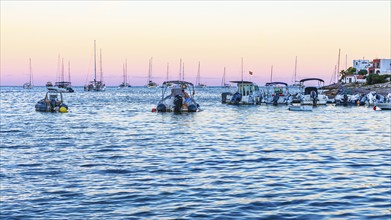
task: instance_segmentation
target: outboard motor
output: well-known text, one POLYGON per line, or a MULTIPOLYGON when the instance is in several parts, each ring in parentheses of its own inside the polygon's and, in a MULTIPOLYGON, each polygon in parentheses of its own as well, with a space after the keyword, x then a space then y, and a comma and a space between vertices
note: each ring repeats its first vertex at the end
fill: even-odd
POLYGON ((317 105, 318 97, 317 99, 318 95, 317 92, 313 90, 313 91, 310 92, 310 97, 312 98, 313 102, 313 106, 316 106, 317 105))
POLYGON ((233 104, 238 104, 241 100, 242 99, 242 95, 240 93, 236 92, 233 96, 231 100, 231 102, 235 103, 233 104))
POLYGON ((174 102, 174 112, 181 112, 181 110, 183 102, 183 97, 179 95, 178 95, 176 96, 175 96, 174 100, 173 104, 174 102))
POLYGON ((166 106, 164 105, 166 104, 161 103, 159 104, 158 105, 156 110, 159 112, 166 112, 167 110, 166 106))
POLYGON ((275 105, 279 104, 278 103, 278 102, 280 95, 278 92, 273 98, 272 104, 275 105))
POLYGON ((227 102, 227 97, 228 95, 232 95, 232 93, 228 92, 224 92, 224 94, 223 92, 221 96, 222 98, 222 102, 223 104, 227 102))
POLYGON ((348 94, 344 94, 342 101, 343 102, 343 106, 347 106, 348 104, 348 99, 349 99, 347 95, 348 94))

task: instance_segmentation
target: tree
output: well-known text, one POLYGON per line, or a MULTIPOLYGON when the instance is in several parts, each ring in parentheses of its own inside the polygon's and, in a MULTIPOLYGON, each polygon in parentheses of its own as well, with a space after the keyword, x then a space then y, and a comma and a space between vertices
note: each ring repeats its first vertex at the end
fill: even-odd
POLYGON ((368 71, 364 69, 361 69, 358 73, 358 75, 367 75, 368 71))

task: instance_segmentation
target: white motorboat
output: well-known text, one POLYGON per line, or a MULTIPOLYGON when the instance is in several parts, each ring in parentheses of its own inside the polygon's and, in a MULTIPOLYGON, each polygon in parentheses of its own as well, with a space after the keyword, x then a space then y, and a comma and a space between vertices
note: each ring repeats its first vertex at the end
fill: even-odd
POLYGON ((236 83, 237 85, 237 90, 235 93, 227 92, 222 93, 222 103, 226 104, 237 105, 257 105, 261 104, 262 96, 258 85, 250 81, 231 81, 231 83, 236 83))
POLYGON ((162 91, 162 95, 161 99, 158 103, 156 109, 153 109, 153 111, 162 112, 196 112, 200 111, 200 107, 198 103, 194 99, 195 92, 193 83, 188 82, 184 81, 166 81, 161 85, 163 86, 162 91), (167 94, 169 90, 172 93, 167 94))
POLYGON ((271 104, 275 105, 282 104, 287 104, 291 103, 292 99, 290 96, 288 88, 288 84, 283 82, 270 82, 266 84, 264 88, 264 96, 263 101, 267 104, 271 104))
POLYGON ((328 96, 324 95, 322 90, 321 89, 324 85, 324 80, 317 78, 308 78, 300 80, 300 83, 303 89, 301 96, 301 104, 304 105, 311 105, 315 106, 320 105, 326 105, 328 100, 328 96), (304 82, 308 82, 306 81, 316 81, 318 82, 318 86, 304 86, 304 82))

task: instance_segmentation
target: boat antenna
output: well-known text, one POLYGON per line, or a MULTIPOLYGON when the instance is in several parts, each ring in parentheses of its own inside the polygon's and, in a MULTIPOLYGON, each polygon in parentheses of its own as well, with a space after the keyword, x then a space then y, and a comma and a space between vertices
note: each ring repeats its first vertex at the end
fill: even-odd
POLYGON ((337 70, 336 77, 335 81, 336 79, 336 83, 338 83, 338 79, 340 66, 340 55, 341 49, 339 49, 338 58, 337 70))
POLYGON ((96 82, 96 40, 94 40, 94 82, 96 82))
POLYGON ((128 85, 127 71, 127 58, 125 61, 125 69, 124 73, 125 77, 125 87, 127 83, 128 85))

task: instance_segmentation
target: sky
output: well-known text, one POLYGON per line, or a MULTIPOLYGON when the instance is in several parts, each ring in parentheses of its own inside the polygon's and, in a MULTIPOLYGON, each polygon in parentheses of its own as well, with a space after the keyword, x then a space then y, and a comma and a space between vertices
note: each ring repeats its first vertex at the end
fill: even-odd
POLYGON ((103 79, 107 86, 117 86, 123 81, 123 64, 127 61, 128 82, 134 86, 145 85, 147 81, 149 61, 152 56, 152 80, 160 84, 166 80, 167 66, 169 64, 169 80, 176 80, 179 76, 179 62, 181 58, 184 63, 184 76, 186 81, 195 82, 200 61, 201 82, 211 86, 221 84, 224 67, 226 68, 226 80, 240 80, 242 76, 242 66, 241 61, 243 57, 243 79, 255 81, 259 86, 271 81, 295 82, 295 60, 297 56, 297 67, 296 80, 311 77, 322 78, 329 85, 338 62, 338 53, 341 48, 340 65, 341 70, 352 65, 352 60, 359 59, 391 58, 390 32, 391 34, 391 1, 8 1, 1 0, 1 65, 0 86, 17 86, 22 85, 29 80, 29 58, 32 64, 33 82, 34 86, 44 86, 47 81, 56 82, 62 71, 58 58, 64 59, 64 71, 67 79, 69 70, 73 85, 80 86, 93 79, 94 71, 94 39, 97 47, 97 70, 99 76, 99 50, 102 50, 102 62, 103 79), (253 72, 252 77, 247 73, 253 72))

